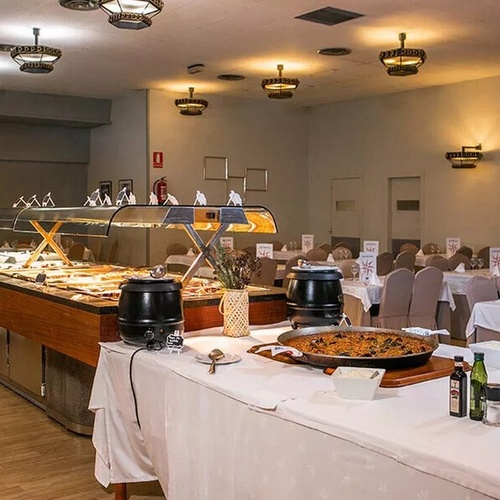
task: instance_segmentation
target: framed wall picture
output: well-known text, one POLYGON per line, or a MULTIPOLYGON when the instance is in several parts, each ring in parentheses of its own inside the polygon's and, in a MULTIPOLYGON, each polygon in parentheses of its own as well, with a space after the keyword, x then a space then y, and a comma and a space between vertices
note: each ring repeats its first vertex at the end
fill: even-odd
POLYGON ((101 198, 104 199, 104 196, 107 195, 111 198, 112 198, 112 182, 110 181, 100 181, 99 183, 99 187, 101 198))
POLYGON ((207 156, 204 158, 203 175, 203 180, 221 180, 228 181, 228 174, 229 162, 227 157, 217 157, 207 156))
POLYGON ((246 191, 268 191, 268 169, 247 168, 245 172, 246 184, 246 191))
POLYGON ((118 181, 118 191, 120 191, 124 188, 126 187, 128 193, 133 192, 133 180, 131 179, 122 179, 118 181))

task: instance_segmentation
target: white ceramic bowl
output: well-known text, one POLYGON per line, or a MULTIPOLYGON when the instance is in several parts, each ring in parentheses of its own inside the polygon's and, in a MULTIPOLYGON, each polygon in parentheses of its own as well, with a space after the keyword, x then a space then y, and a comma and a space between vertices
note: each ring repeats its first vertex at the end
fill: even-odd
POLYGON ((488 340, 490 341, 486 341, 472 344, 469 345, 470 350, 474 353, 475 352, 484 352, 484 357, 485 365, 488 367, 500 368, 500 341, 488 340))
POLYGON ((341 398, 349 399, 374 400, 378 388, 385 373, 385 369, 373 368, 343 367, 338 367, 332 376, 332 380, 335 386, 337 392, 341 398), (370 378, 375 372, 379 372, 374 378, 370 378))

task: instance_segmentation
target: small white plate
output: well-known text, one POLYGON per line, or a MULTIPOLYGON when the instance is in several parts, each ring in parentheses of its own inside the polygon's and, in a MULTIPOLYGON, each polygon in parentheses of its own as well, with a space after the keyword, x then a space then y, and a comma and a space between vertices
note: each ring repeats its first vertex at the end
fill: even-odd
MULTIPOLYGON (((238 362, 242 359, 239 355, 230 353, 225 353, 223 357, 216 361, 216 365, 221 365, 234 363, 238 362)), ((200 363, 207 364, 211 364, 212 360, 209 358, 207 353, 201 353, 195 356, 195 360, 200 363)))

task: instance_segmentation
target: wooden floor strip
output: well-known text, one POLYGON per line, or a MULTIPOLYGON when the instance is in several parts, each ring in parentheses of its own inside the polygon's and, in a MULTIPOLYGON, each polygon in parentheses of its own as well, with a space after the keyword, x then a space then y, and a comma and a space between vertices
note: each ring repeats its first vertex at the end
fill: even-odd
MULTIPOLYGON (((0 499, 8 500, 114 500, 114 487, 104 488, 94 478, 94 462, 95 452, 90 438, 74 434, 52 420, 41 410, 0 384, 0 499)), ((129 498, 133 500, 157 500, 166 499, 158 483, 128 484, 129 498)))

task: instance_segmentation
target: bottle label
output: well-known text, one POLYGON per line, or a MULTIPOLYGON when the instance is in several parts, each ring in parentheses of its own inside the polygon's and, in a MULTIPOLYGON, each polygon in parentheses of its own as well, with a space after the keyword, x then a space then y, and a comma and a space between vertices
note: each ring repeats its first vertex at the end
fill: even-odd
POLYGON ((453 413, 459 413, 460 409, 460 382, 456 380, 450 380, 450 411, 453 413))

